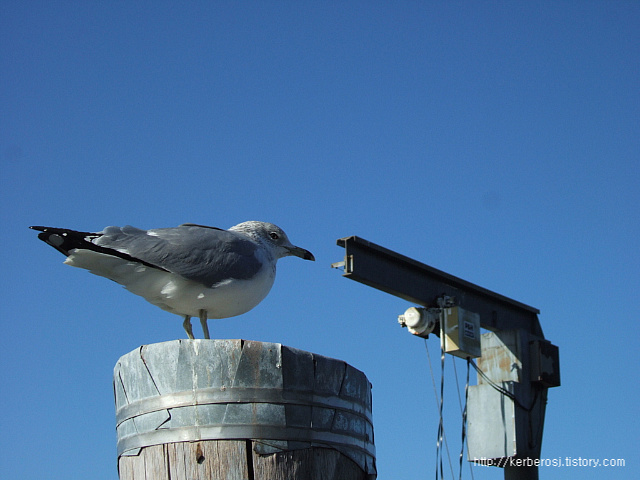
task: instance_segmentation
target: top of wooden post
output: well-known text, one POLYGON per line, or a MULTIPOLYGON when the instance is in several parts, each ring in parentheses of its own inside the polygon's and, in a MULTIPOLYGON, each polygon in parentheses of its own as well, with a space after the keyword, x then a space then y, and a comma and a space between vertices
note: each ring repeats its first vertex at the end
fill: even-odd
POLYGON ((273 343, 238 340, 177 340, 143 346, 120 358, 114 370, 118 448, 118 455, 136 455, 140 448, 167 443, 203 440, 232 440, 247 439, 260 440, 261 454, 319 446, 331 447, 338 450, 358 464, 363 471, 375 475, 375 452, 371 411, 371 385, 363 373, 342 361, 273 343))

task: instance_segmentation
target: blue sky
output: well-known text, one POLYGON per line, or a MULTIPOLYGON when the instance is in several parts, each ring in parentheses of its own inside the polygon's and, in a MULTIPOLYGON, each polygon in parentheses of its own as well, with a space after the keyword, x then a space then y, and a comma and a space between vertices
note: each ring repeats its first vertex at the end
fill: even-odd
MULTIPOLYGON (((213 337, 272 341, 344 360, 365 372, 372 384, 379 479, 431 478, 435 469, 437 414, 424 342, 398 327, 396 319, 410 304, 344 278, 328 266, 344 256, 335 239, 357 235, 541 310, 540 319, 546 337, 560 347, 562 387, 550 390, 541 457, 624 458, 625 468, 541 468, 541 479, 638 478, 638 390, 640 182, 640 5, 636 2, 318 2, 5 2, 0 5, 0 179, 1 183, 3 324, 0 468, 7 479, 117 478, 111 375, 117 359, 140 345, 184 337, 180 318, 157 309, 113 283, 61 264, 63 257, 37 240, 30 224, 100 231, 104 226, 129 224, 145 229, 189 222, 228 227, 246 220, 272 221, 284 228, 293 242, 315 253, 316 263, 282 259, 273 291, 257 308, 239 318, 209 322, 213 337)), ((445 421, 456 477, 460 424, 454 373, 448 360, 445 421)), ((473 466, 474 479, 503 478, 499 470, 473 466)), ((439 351, 436 338, 427 343, 434 362, 439 351)), ((455 365, 462 379, 465 365, 455 365)))

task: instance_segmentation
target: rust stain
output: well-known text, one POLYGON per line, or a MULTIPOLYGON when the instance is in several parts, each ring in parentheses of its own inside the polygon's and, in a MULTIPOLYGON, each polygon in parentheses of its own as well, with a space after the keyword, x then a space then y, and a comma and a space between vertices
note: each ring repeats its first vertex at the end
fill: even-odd
POLYGON ((510 372, 511 368, 511 362, 509 357, 507 356, 502 356, 499 362, 499 369, 503 371, 510 372))

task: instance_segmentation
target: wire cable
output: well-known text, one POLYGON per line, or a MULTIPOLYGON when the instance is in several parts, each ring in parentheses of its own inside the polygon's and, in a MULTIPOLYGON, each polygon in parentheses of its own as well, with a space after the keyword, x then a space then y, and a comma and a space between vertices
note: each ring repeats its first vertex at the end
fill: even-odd
MULTIPOLYGON (((426 338, 424 341, 428 359, 432 383, 436 405, 437 407, 440 403, 440 399, 439 397, 435 379, 435 375, 428 346, 426 338)), ((448 443, 444 426, 444 424, 441 420, 442 430, 442 435, 444 440, 444 444, 447 456, 452 478, 454 478, 454 475, 448 443)), ((439 450, 437 448, 436 457, 438 457, 439 450)), ((438 475, 438 470, 436 470, 436 475, 438 475)))
POLYGON ((443 471, 442 446, 443 438, 443 416, 444 394, 444 378, 445 356, 444 346, 441 341, 441 367, 440 390, 439 415, 439 422, 436 446, 436 474, 435 476, 436 480, 444 478, 443 471))
MULTIPOLYGON (((466 437, 466 430, 467 408, 468 399, 469 379, 469 371, 470 367, 468 363, 470 358, 467 358, 467 368, 465 388, 465 394, 464 407, 460 393, 460 389, 456 364, 456 359, 454 356, 453 363, 454 373, 456 381, 456 388, 458 396, 460 410, 462 421, 462 438, 459 462, 459 479, 462 479, 462 467, 464 452, 466 437)), ((471 479, 474 479, 473 469, 471 467, 471 463, 468 462, 471 479)))
POLYGON ((525 406, 517 399, 515 394, 509 391, 492 380, 481 370, 477 366, 471 359, 470 363, 476 371, 481 378, 488 384, 497 391, 503 395, 511 399, 514 403, 516 405, 526 411, 531 412, 537 402, 538 392, 537 390, 535 394, 531 406, 527 407, 525 406))
MULTIPOLYGON (((465 386, 465 398, 464 407, 462 410, 462 417, 461 440, 461 447, 459 461, 459 480, 463 479, 462 478, 462 467, 464 452, 466 437, 467 412, 468 400, 469 385, 470 369, 470 357, 467 357, 466 379, 465 386)), ((470 464, 469 466, 472 479, 474 478, 472 469, 470 464)))

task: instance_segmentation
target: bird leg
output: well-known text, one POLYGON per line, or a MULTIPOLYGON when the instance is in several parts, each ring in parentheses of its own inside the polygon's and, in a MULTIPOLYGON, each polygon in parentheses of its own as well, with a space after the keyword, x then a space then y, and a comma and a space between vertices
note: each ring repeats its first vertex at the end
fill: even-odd
POLYGON ((189 339, 194 339, 193 333, 192 331, 191 318, 189 315, 185 315, 185 320, 184 318, 183 326, 187 334, 189 339))
POLYGON ((205 340, 206 339, 210 339, 209 328, 208 330, 207 319, 207 310, 203 309, 199 309, 199 316, 203 331, 205 340))

